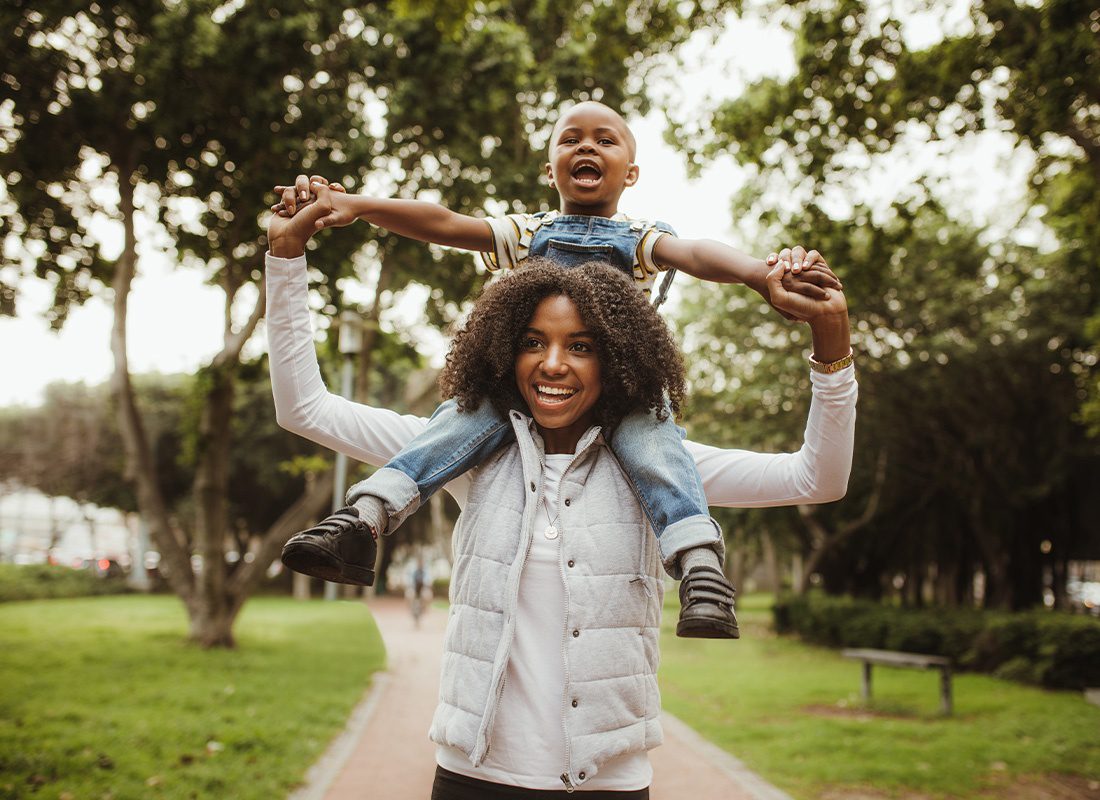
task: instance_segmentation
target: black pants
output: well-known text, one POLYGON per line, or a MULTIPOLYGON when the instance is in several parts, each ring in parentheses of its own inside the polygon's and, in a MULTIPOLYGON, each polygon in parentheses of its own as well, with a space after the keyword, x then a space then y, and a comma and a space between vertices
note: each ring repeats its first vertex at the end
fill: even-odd
POLYGON ((536 790, 489 782, 454 773, 437 766, 431 800, 566 800, 649 800, 649 788, 633 791, 581 791, 571 794, 564 790, 536 790))

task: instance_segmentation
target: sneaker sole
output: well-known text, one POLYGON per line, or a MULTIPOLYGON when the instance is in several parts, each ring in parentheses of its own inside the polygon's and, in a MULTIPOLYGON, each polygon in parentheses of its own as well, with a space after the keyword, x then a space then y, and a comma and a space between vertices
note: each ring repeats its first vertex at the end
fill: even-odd
POLYGON ((292 542, 283 547, 281 558, 282 563, 291 570, 312 577, 320 578, 327 581, 352 585, 371 586, 374 582, 376 572, 372 569, 349 564, 335 557, 329 551, 306 542, 292 542))
POLYGON ((725 621, 704 617, 689 617, 678 620, 676 631, 676 636, 682 638, 731 639, 740 639, 738 626, 725 621))

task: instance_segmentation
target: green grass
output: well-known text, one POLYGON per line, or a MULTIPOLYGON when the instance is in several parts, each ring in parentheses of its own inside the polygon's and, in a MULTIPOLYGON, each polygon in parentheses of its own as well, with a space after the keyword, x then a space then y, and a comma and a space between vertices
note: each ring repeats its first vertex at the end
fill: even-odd
POLYGON ((286 599, 254 598, 245 608, 236 626, 237 651, 204 651, 185 642, 186 622, 181 603, 174 597, 120 596, 3 604, 0 615, 0 798, 271 798, 285 796, 339 730, 366 687, 371 673, 385 665, 381 638, 365 606, 359 603, 301 603, 286 599))
POLYGON ((664 707, 694 727, 700 734, 737 756, 752 769, 797 798, 815 798, 832 791, 839 797, 870 787, 885 796, 904 797, 914 793, 933 798, 988 797, 992 787, 1015 779, 1061 773, 1095 779, 1100 777, 1100 708, 1089 705, 1079 693, 1047 691, 979 675, 956 674, 953 681, 955 714, 946 718, 939 713, 939 672, 875 667, 872 705, 864 707, 860 699, 860 663, 842 659, 837 651, 807 645, 769 633, 771 596, 751 596, 739 601, 738 612, 743 638, 737 642, 676 639, 673 632, 678 609, 674 600, 666 610, 662 644, 661 682, 664 707))

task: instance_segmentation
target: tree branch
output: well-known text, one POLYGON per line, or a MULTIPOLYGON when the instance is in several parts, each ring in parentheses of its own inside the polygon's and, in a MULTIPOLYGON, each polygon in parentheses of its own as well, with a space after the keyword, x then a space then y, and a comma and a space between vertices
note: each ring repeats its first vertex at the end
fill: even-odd
POLYGON ((211 364, 215 367, 219 367, 231 361, 238 361, 244 345, 254 332, 266 309, 266 282, 262 280, 258 283, 259 293, 254 307, 246 323, 234 334, 226 335, 224 347, 214 358, 211 364))
POLYGON ((888 459, 886 448, 879 451, 872 483, 872 489, 862 513, 854 519, 841 523, 834 532, 830 533, 827 528, 817 517, 817 506, 800 504, 797 509, 804 523, 810 531, 814 547, 806 564, 803 576, 802 592, 806 589, 811 576, 826 554, 834 549, 872 521, 879 505, 882 489, 885 484, 888 459))
POLYGON ((236 603, 243 603, 255 588, 290 536, 306 528, 323 513, 327 512, 331 502, 335 476, 331 469, 308 480, 305 492, 257 539, 259 545, 249 549, 254 558, 233 574, 227 585, 228 590, 236 603))
POLYGON ((1072 141, 1084 150, 1087 160, 1095 175, 1100 179, 1100 143, 1096 142, 1090 134, 1074 121, 1068 127, 1067 134, 1072 141))

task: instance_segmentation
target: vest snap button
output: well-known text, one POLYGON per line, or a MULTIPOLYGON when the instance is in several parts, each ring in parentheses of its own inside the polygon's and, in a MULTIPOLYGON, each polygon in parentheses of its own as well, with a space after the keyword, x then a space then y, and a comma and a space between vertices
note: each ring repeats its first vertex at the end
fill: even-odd
POLYGON ((579 637, 580 633, 579 629, 574 629, 572 633, 573 637, 575 638, 579 637))
POLYGON ((578 773, 578 777, 580 780, 584 780, 586 775, 586 773, 582 771, 578 773))
POLYGON ((573 708, 577 708, 578 706, 578 700, 574 699, 572 701, 572 706, 573 708))
POLYGON ((575 564, 574 560, 570 560, 566 563, 568 563, 568 567, 570 567, 571 568, 575 566, 575 564))
POLYGON ((534 481, 530 482, 530 487, 531 491, 535 491, 536 487, 534 481))
POLYGON ((571 501, 570 499, 566 499, 564 502, 566 506, 570 506, 571 505, 571 501))

